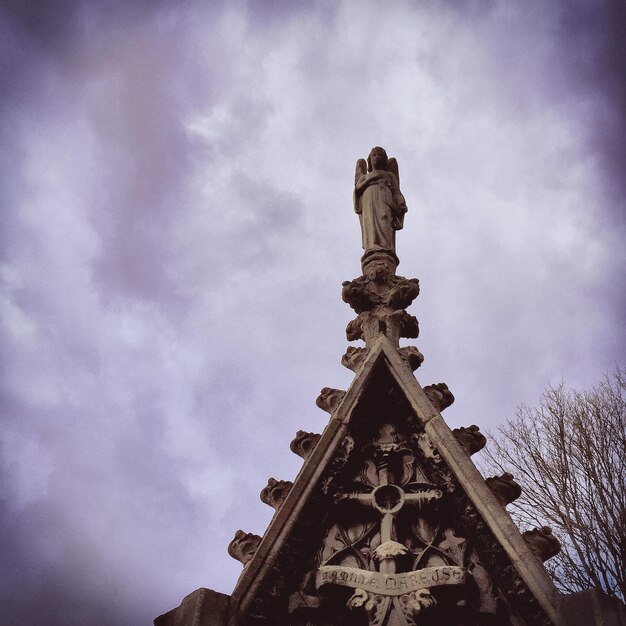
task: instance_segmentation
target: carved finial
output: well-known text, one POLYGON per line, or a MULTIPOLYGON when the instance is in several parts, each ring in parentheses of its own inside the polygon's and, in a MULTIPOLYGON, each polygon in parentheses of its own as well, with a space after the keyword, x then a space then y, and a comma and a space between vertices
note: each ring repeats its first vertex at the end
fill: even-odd
POLYGON ((419 295, 419 282, 415 279, 408 279, 394 274, 396 263, 385 251, 375 251, 363 263, 363 275, 351 281, 343 282, 342 297, 359 315, 347 327, 347 337, 349 341, 363 339, 368 347, 383 333, 393 345, 398 346, 400 337, 415 338, 419 333, 419 327, 416 318, 404 310, 419 295))
POLYGON ((328 387, 324 387, 321 391, 320 394, 316 400, 316 405, 323 410, 332 414, 343 399, 346 393, 345 391, 328 387))
POLYGON ((346 326, 346 336, 349 342, 359 339, 363 339, 368 347, 372 345, 379 336, 383 335, 387 337, 393 346, 399 347, 399 337, 416 338, 419 333, 419 327, 417 319, 403 310, 390 310, 383 306, 371 311, 362 312, 346 326))
POLYGON ((308 458, 313 451, 322 435, 315 433, 307 432, 299 430, 290 445, 290 450, 304 459, 308 458))
POLYGON ((545 526, 522 533, 522 536, 529 546, 532 552, 543 562, 555 556, 561 550, 561 545, 558 539, 553 535, 550 527, 545 526))
POLYGON ((513 475, 507 472, 498 477, 491 477, 486 479, 486 483, 502 506, 506 506, 521 496, 522 490, 521 486, 515 481, 513 475))
POLYGON ((279 509, 294 484, 290 481, 276 480, 274 477, 269 478, 267 486, 261 491, 260 496, 261 501, 275 509, 279 509))
POLYGON ((240 561, 245 566, 253 557, 262 539, 259 535, 244 532, 243 530, 237 530, 233 539, 228 546, 228 554, 233 558, 240 561))
MULTIPOLYGON (((399 338, 416 338, 420 332, 417 319, 405 310, 419 294, 419 283, 417 279, 407 279, 395 274, 399 262, 396 255, 395 231, 403 228, 404 215, 407 211, 405 199, 400 191, 397 161, 393 158, 388 159, 385 150, 374 146, 367 160, 358 159, 355 174, 354 208, 360 219, 364 253, 361 260, 362 276, 343 283, 342 296, 358 315, 346 328, 347 341, 363 340, 368 350, 382 334, 394 347, 399 348, 399 338)), ((414 372, 423 359, 416 349, 401 355, 414 372)), ((355 372, 361 360, 361 354, 347 352, 341 362, 355 372)))
POLYGON ((424 387, 424 391, 435 408, 440 412, 451 405, 454 401, 454 397, 445 383, 437 383, 424 387))
POLYGON ((467 454, 471 456, 485 447, 487 441, 484 435, 480 432, 479 427, 475 425, 472 425, 468 427, 462 427, 453 429, 453 434, 459 443, 464 449, 467 454))

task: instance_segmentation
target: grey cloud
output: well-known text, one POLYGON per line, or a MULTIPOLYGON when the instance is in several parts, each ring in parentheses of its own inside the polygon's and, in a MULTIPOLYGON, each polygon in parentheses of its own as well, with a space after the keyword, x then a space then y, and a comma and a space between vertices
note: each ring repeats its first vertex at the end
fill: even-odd
POLYGON ((518 80, 517 107, 530 107, 539 94, 547 96, 563 110, 584 118, 586 144, 591 162, 597 159, 604 173, 604 183, 613 209, 603 216, 623 228, 626 202, 626 144, 623 140, 626 132, 626 8, 621 0, 605 0, 591 4, 583 0, 569 2, 552 3, 534 2, 514 4, 502 2, 480 3, 469 2, 457 5, 457 9, 476 22, 476 27, 486 33, 487 39, 494 47, 493 61, 505 81, 518 80), (540 44, 543 49, 538 57, 531 23, 548 35, 540 44))
POLYGON ((450 423, 492 425, 522 402, 533 403, 546 383, 564 377, 573 385, 589 385, 625 353, 620 342, 620 237, 609 228, 620 199, 618 129, 621 86, 617 30, 619 5, 558 4, 485 2, 445 3, 273 3, 11 3, 2 20, 4 114, 1 197, 6 241, 0 275, 3 281, 4 359, 2 473, 6 489, 1 513, 0 604, 12 624, 38 624, 44 614, 66 624, 146 623, 200 585, 229 593, 240 570, 225 549, 236 528, 262 533, 272 513, 257 497, 267 477, 292 479, 301 463, 287 448, 296 429, 321 430, 328 417, 313 404, 321 386, 347 387, 353 375, 339 364, 351 311, 340 300, 340 282, 357 275, 361 250, 350 196, 355 159, 380 142, 400 159, 402 186, 411 210, 398 241, 402 274, 421 278, 422 293, 413 307, 423 330, 417 344, 427 357, 417 375, 422 384, 446 380, 458 399, 445 414, 450 423), (602 177, 586 165, 600 159, 602 177))

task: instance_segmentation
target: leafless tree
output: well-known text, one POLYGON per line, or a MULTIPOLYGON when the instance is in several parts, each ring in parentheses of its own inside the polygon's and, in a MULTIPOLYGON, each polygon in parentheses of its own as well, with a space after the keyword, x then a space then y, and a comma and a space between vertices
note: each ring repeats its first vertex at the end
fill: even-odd
POLYGON ((563 545, 561 552, 545 565, 550 569, 556 584, 565 593, 595 587, 624 600, 626 596, 626 408, 626 370, 618 369, 612 376, 608 376, 596 387, 588 391, 579 391, 566 388, 564 384, 547 388, 538 407, 519 406, 515 417, 490 435, 488 447, 483 454, 481 469, 490 473, 509 471, 523 488, 522 496, 511 507, 511 514, 522 530, 543 525, 550 526, 563 545))

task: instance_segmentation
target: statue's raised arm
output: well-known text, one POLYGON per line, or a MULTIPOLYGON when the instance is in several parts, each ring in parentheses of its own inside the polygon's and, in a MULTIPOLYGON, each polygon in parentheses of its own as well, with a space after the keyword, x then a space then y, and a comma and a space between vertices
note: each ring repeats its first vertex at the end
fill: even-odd
POLYGON ((362 234, 362 244, 366 254, 371 251, 380 250, 390 251, 395 254, 395 231, 402 229, 404 216, 407 210, 405 200, 399 188, 398 175, 398 166, 395 158, 389 159, 384 149, 376 146, 371 151, 366 163, 362 158, 357 161, 355 176, 354 203, 354 208, 360 219, 362 234))

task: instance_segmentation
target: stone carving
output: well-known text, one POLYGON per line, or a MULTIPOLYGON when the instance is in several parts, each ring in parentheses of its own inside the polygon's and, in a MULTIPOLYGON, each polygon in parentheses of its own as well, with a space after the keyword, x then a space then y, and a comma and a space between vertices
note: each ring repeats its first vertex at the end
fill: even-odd
POLYGON ((532 552, 543 562, 558 554, 561 548, 560 542, 552 533, 551 528, 546 526, 523 532, 522 536, 529 546, 532 552))
POLYGON ((440 464, 440 457, 424 433, 402 434, 391 424, 382 424, 375 439, 361 444, 357 458, 362 460, 351 480, 345 480, 333 490, 338 513, 333 516, 318 557, 315 587, 320 593, 328 586, 349 588, 353 591, 346 604, 351 610, 363 612, 367 617, 369 626, 418 623, 417 616, 437 606, 437 593, 449 587, 452 596, 469 605, 468 611, 494 617, 497 609, 495 592, 490 578, 467 539, 456 532, 449 524, 454 522, 454 514, 448 522, 442 518, 441 510, 454 511, 441 503, 451 494, 447 484, 437 482, 437 470, 427 470, 440 464))
POLYGON ((472 425, 468 427, 462 427, 453 429, 452 433, 468 455, 471 456, 484 448, 487 441, 484 435, 480 432, 479 427, 475 425, 472 425))
POLYGON ((343 283, 342 297, 358 314, 357 318, 348 324, 346 333, 349 341, 363 339, 368 347, 380 334, 385 334, 396 347, 400 337, 418 337, 419 328, 416 318, 410 315, 404 309, 419 295, 419 282, 415 279, 408 279, 394 274, 397 260, 386 252, 373 252, 363 263, 363 276, 343 283))
POLYGON ((356 589, 353 595, 348 599, 347 604, 349 608, 358 608, 364 605, 369 601, 369 597, 367 592, 362 589, 356 589))
POLYGON ((424 387, 424 391, 433 405, 437 410, 438 412, 442 412, 446 408, 450 406, 454 401, 454 397, 445 383, 438 383, 424 387))
POLYGON ((424 360, 424 357, 420 351, 414 346, 406 346, 398 349, 398 352, 403 360, 410 368, 413 371, 420 367, 424 360))
POLYGON ((345 330, 348 341, 363 339, 368 347, 382 334, 386 336, 394 346, 398 346, 400 337, 415 338, 419 335, 419 326, 416 318, 403 310, 399 310, 389 313, 378 311, 369 311, 359 314, 356 319, 350 322, 345 330))
POLYGON ((380 254, 371 256, 366 265, 364 275, 350 281, 344 281, 342 291, 342 299, 350 305, 356 313, 361 313, 382 305, 388 307, 391 311, 408 307, 419 294, 419 281, 415 279, 408 279, 394 274, 394 268, 389 262, 389 256, 380 254))
POLYGON ((328 467, 327 474, 322 483, 322 491, 328 494, 340 469, 342 468, 349 458, 354 448, 355 443, 353 438, 349 435, 346 435, 341 442, 336 451, 328 467))
POLYGON ((405 199, 400 191, 397 162, 394 158, 388 159, 386 152, 382 147, 374 147, 371 151, 366 163, 365 159, 359 159, 356 164, 354 198, 354 208, 360 219, 362 235, 362 245, 366 255, 370 251, 383 250, 395 252, 395 231, 403 228, 404 215, 407 210, 405 199))
POLYGON ((522 490, 521 486, 515 481, 513 475, 505 471, 501 476, 487 478, 486 483, 502 506, 506 506, 521 496, 522 490))
MULTIPOLYGON (((363 608, 368 616, 370 626, 379 626, 383 624, 383 620, 394 611, 403 615, 402 622, 393 621, 393 624, 405 623, 411 626, 416 626, 416 618, 423 610, 437 605, 436 600, 428 589, 420 589, 406 593, 398 597, 391 597, 357 588, 354 593, 347 601, 348 608, 353 609, 363 608)), ((385 624, 391 624, 391 621, 386 621, 385 624)))
POLYGON ((415 338, 419 335, 419 327, 417 319, 403 310, 398 310, 389 313, 378 311, 367 311, 358 315, 356 319, 350 322, 345 330, 348 341, 363 339, 368 347, 382 334, 386 336, 394 346, 398 346, 400 337, 415 338))
POLYGON ((324 387, 321 391, 320 394, 316 400, 316 405, 323 410, 332 414, 343 399, 346 393, 345 391, 328 387, 324 387))
POLYGON ((341 360, 341 364, 354 372, 356 372, 365 358, 367 354, 367 348, 357 348, 351 346, 347 348, 346 353, 342 356, 341 360))
POLYGON ((312 453, 322 435, 315 433, 307 432, 300 430, 298 430, 295 437, 290 444, 290 450, 305 460, 312 453))
MULTIPOLYGON (((454 474, 425 430, 420 417, 412 408, 415 395, 405 393, 404 379, 408 372, 384 371, 385 357, 372 371, 362 388, 353 386, 354 407, 326 432, 334 448, 323 449, 324 459, 315 470, 308 487, 292 495, 293 510, 275 516, 272 531, 277 539, 260 568, 247 567, 237 598, 248 598, 246 607, 238 607, 246 624, 279 624, 283 626, 410 626, 440 624, 470 625, 503 623, 548 624, 547 614, 517 571, 517 560, 503 548, 481 503, 474 505, 460 483, 459 463, 454 474)), ((357 372, 375 341, 384 335, 413 372, 424 360, 416 346, 399 347, 399 337, 418 337, 418 321, 405 310, 419 294, 419 281, 396 275, 395 230, 401 229, 406 206, 398 187, 397 164, 378 147, 371 152, 369 172, 363 161, 358 163, 355 187, 355 208, 360 217, 365 254, 361 260, 363 275, 343 284, 342 297, 358 315, 347 327, 348 340, 364 339, 366 348, 348 348, 341 363, 357 372)), ((523 533, 530 549, 543 561, 558 552, 559 542, 547 527, 523 533)), ((246 566, 258 550, 262 537, 238 530, 227 551, 246 566)), ((262 501, 279 511, 294 484, 271 477, 260 495, 262 501)), ((519 495, 519 487, 511 475, 487 478, 487 484, 504 507, 519 495)), ((483 448, 487 441, 475 425, 452 431, 468 456, 483 448)), ((322 435, 299 431, 289 447, 303 458, 311 458, 322 435)), ((441 412, 455 400, 444 382, 423 388, 430 402, 441 412)), ((315 402, 319 407, 333 414, 347 392, 325 387, 315 402)), ((448 459, 449 441, 441 437, 441 449, 448 459)))
MULTIPOLYGON (((542 610, 535 597, 518 574, 516 567, 507 557, 502 547, 489 531, 484 520, 465 493, 457 493, 456 498, 459 526, 463 534, 472 537, 472 542, 480 552, 482 574, 479 568, 473 568, 472 575, 474 580, 481 589, 493 588, 492 577, 497 581, 500 592, 519 614, 525 624, 536 624, 540 626, 552 626, 552 622, 542 610)), ((486 597, 482 591, 481 596, 486 597)))
POLYGON ((277 510, 280 507, 286 498, 293 485, 292 481, 277 480, 272 477, 268 479, 268 483, 265 488, 261 491, 260 496, 261 501, 277 510))
POLYGON ((240 561, 245 566, 253 557, 260 543, 262 538, 255 534, 247 533, 242 530, 237 530, 233 539, 228 546, 228 554, 233 558, 240 561))
POLYGON ((429 589, 421 589, 400 597, 400 603, 408 623, 411 624, 415 624, 414 620, 422 610, 435 606, 437 603, 429 589))
POLYGON ((418 446, 425 461, 435 466, 439 466, 443 463, 443 459, 430 438, 424 431, 418 435, 414 435, 413 438, 417 443, 418 446))
POLYGON ((310 609, 319 607, 320 603, 320 598, 317 596, 312 596, 301 591, 299 591, 292 594, 289 599, 289 613, 293 613, 300 609, 310 609))
MULTIPOLYGON (((363 340, 369 349, 380 335, 386 336, 392 345, 399 349, 399 338, 416 338, 420 332, 417 319, 405 310, 419 294, 419 282, 415 279, 407 279, 394 273, 399 262, 395 252, 395 231, 402 228, 407 206, 399 188, 397 164, 396 159, 388 159, 385 150, 376 146, 371 152, 367 162, 361 158, 357 163, 355 178, 354 207, 360 219, 364 252, 361 262, 363 275, 353 280, 343 282, 342 297, 357 313, 357 317, 347 325, 346 334, 348 341, 363 340)), ((423 357, 416 348, 405 348, 401 356, 413 371, 422 364, 423 357)), ((355 372, 362 361, 364 353, 347 351, 341 363, 355 372)))

